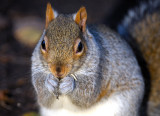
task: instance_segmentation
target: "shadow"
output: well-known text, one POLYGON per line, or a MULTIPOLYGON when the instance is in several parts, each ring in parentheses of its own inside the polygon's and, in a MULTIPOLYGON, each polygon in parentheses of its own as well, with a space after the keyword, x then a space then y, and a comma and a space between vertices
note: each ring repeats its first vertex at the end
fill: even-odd
POLYGON ((118 3, 120 4, 117 4, 116 8, 114 8, 114 9, 110 15, 106 15, 106 18, 104 18, 103 23, 110 27, 112 29, 116 30, 118 24, 120 24, 124 17, 125 16, 128 14, 128 11, 136 6, 140 5, 138 4, 145 1, 149 1, 147 0, 128 0, 130 1, 126 0, 120 0, 122 1, 118 3))

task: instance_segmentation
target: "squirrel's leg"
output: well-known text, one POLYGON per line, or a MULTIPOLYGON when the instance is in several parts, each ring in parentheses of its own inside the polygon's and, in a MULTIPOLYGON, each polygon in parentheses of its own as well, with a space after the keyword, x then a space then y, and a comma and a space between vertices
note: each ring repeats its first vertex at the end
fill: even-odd
POLYGON ((50 108, 53 102, 56 98, 57 94, 58 81, 55 77, 54 78, 52 74, 41 73, 37 73, 33 75, 32 74, 32 79, 35 81, 32 81, 34 86, 37 93, 38 103, 41 105, 39 106, 43 106, 47 108, 50 108))

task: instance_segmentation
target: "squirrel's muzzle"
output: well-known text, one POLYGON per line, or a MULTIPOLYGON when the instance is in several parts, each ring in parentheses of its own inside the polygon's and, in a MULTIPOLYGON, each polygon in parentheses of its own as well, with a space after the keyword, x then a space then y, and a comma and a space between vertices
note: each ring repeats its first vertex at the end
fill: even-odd
POLYGON ((69 71, 70 71, 68 66, 64 65, 55 65, 51 64, 53 65, 49 65, 50 70, 53 75, 58 78, 61 79, 68 75, 69 71))

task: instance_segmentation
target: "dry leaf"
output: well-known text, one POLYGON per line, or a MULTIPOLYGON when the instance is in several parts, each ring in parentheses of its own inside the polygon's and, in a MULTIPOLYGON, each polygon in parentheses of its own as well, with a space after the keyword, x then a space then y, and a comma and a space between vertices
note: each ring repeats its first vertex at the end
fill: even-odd
POLYGON ((22 115, 23 116, 40 116, 38 113, 34 112, 28 112, 22 115))

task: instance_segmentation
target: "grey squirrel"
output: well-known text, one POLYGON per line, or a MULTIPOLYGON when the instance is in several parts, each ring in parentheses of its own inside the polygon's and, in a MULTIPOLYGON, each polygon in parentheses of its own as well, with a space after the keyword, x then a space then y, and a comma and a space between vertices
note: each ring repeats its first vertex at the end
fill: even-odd
POLYGON ((43 33, 32 55, 32 64, 31 68, 32 72, 32 82, 34 87, 37 94, 37 98, 40 108, 41 116, 96 116, 102 113, 108 116, 139 116, 139 110, 142 100, 144 92, 144 83, 141 71, 135 56, 132 50, 125 40, 124 40, 115 32, 109 29, 102 25, 99 25, 90 27, 86 25, 87 15, 86 9, 82 6, 77 13, 71 15, 67 15, 59 14, 52 9, 51 4, 48 3, 46 13, 46 25, 43 33))

